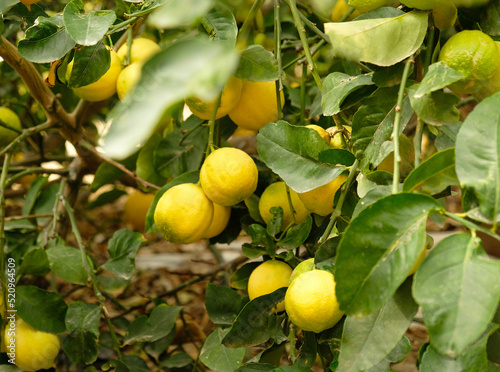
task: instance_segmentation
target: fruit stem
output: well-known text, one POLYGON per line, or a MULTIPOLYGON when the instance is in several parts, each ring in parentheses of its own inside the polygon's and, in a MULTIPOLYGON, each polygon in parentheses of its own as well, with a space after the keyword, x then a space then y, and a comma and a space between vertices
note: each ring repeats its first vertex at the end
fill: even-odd
POLYGON ((424 74, 426 74, 428 70, 428 68, 431 63, 433 52, 434 43, 435 35, 435 29, 432 25, 429 29, 428 34, 428 38, 427 43, 425 49, 425 56, 423 66, 424 70, 424 74))
POLYGON ((131 54, 133 39, 133 28, 131 27, 129 27, 127 31, 127 52, 125 57, 124 66, 126 66, 130 64, 131 62, 131 54))
POLYGON ((423 137, 423 122, 419 119, 421 118, 417 118, 416 133, 415 131, 414 142, 414 150, 415 154, 414 163, 415 168, 416 168, 420 165, 421 159, 422 135, 423 137))
POLYGON ((401 82, 399 90, 397 102, 395 110, 394 126, 393 128, 392 137, 394 145, 394 166, 393 175, 392 194, 399 193, 400 171, 399 165, 401 160, 399 149, 399 140, 401 116, 401 112, 402 106, 406 85, 407 80, 409 75, 411 64, 414 62, 412 56, 406 60, 401 82))
MULTIPOLYGON (((5 223, 5 207, 6 209, 4 192, 7 179, 8 171, 11 160, 12 155, 11 153, 7 153, 4 159, 3 165, 0 178, 0 203, 1 207, 0 218, 0 280, 3 300, 3 304, 8 304, 6 296, 5 269, 5 252, 4 248, 5 244, 5 233, 4 229, 5 223)), ((6 306, 2 306, 2 310, 5 312, 6 306)), ((5 314, 2 313, 1 315, 4 320, 5 318, 5 314)))
POLYGON ((335 224, 336 219, 340 216, 344 201, 347 195, 347 192, 357 172, 359 165, 359 161, 357 158, 350 168, 349 174, 347 179, 343 185, 341 189, 341 193, 335 209, 332 214, 328 225, 324 232, 319 241, 319 245, 323 244, 329 236, 335 224))
POLYGON ((8 152, 24 139, 36 133, 40 132, 53 126, 52 122, 46 122, 41 124, 37 126, 25 129, 23 129, 21 134, 15 138, 12 142, 0 151, 0 157, 4 155, 4 154, 8 152))
POLYGON ((286 190, 288 202, 291 212, 292 218, 292 222, 294 226, 296 223, 295 213, 296 213, 295 209, 294 209, 290 193, 290 189, 287 184, 286 186, 286 190))
POLYGON ((135 16, 122 22, 112 26, 108 29, 108 35, 112 34, 127 26, 135 21, 136 21, 137 17, 136 18, 135 16))
POLYGON ((306 90, 307 70, 307 66, 306 64, 302 64, 302 72, 300 90, 300 123, 304 125, 305 125, 306 117, 306 90))
POLYGON ((305 31, 304 25, 302 21, 296 4, 296 0, 286 0, 291 10, 294 20, 301 42, 307 60, 308 66, 319 89, 322 90, 322 82, 314 63, 307 41, 307 37, 305 31))
MULTIPOLYGON (((476 224, 454 213, 449 212, 443 209, 438 212, 460 223, 467 228, 472 231, 479 231, 499 241, 500 241, 500 236, 493 232, 493 230, 488 229, 484 227, 476 225, 476 224)), ((495 230, 496 232, 496 228, 495 226, 495 230)))
MULTIPOLYGON (((289 62, 283 67, 283 71, 287 69, 298 62, 298 61, 303 59, 305 57, 301 55, 299 55, 289 62)), ((318 52, 321 47, 326 43, 325 40, 321 40, 312 48, 311 49, 311 54, 314 55, 318 52)))
POLYGON ((278 69, 278 78, 276 81, 276 90, 277 104, 278 120, 280 120, 283 116, 281 104, 281 96, 280 92, 283 90, 282 79, 282 71, 283 73, 281 50, 281 32, 280 5, 280 0, 274 0, 274 34, 275 56, 276 61, 277 59, 278 69))
POLYGON ((211 116, 208 122, 209 132, 208 142, 207 146, 206 155, 207 156, 215 149, 214 146, 214 137, 215 129, 216 115, 221 102, 222 92, 223 91, 221 91, 216 100, 212 111, 211 116))

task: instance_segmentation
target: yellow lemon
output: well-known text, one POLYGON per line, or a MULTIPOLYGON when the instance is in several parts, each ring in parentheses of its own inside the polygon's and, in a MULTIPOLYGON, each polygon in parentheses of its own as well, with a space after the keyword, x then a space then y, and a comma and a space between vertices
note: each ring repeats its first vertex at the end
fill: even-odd
POLYGON ((338 190, 347 179, 346 175, 340 175, 329 183, 304 193, 298 193, 299 198, 308 210, 321 216, 325 216, 330 214, 334 211, 334 207, 333 207, 335 195, 338 190))
MULTIPOLYGON (((337 0, 332 10, 331 19, 334 22, 339 22, 342 18, 349 10, 348 2, 345 0, 337 0)), ((356 10, 354 10, 351 14, 345 21, 349 21, 355 18, 361 14, 356 10)))
POLYGON ((495 42, 491 37, 479 30, 466 30, 458 33, 449 38, 442 48, 439 55, 439 61, 443 61, 446 65, 454 69, 466 77, 448 87, 456 93, 473 93, 486 85, 493 75, 500 64, 500 57, 495 42))
MULTIPOLYGON (((242 80, 234 77, 231 77, 225 86, 222 93, 220 104, 217 110, 215 119, 218 119, 228 114, 239 102, 242 89, 242 80)), ((207 102, 195 97, 186 98, 186 103, 193 114, 204 120, 209 120, 213 112, 215 101, 207 102)))
POLYGON ((200 180, 201 186, 207 197, 215 203, 224 206, 231 206, 236 204, 251 196, 257 187, 258 175, 258 171, 254 161, 248 154, 241 150, 234 148, 220 148, 211 153, 206 159, 203 164, 200 171, 200 180))
MULTIPOLYGON (((6 107, 0 107, 0 120, 11 127, 21 130, 21 122, 18 116, 15 112, 10 109, 6 107)), ((19 134, 18 132, 14 131, 3 126, 0 126, 0 147, 4 147, 14 140, 19 134)))
POLYGON ((7 350, 7 354, 11 359, 10 352, 15 358, 15 365, 23 371, 37 371, 41 369, 48 369, 52 367, 60 349, 60 341, 56 335, 36 330, 19 318, 15 322, 15 326, 11 327, 9 322, 6 326, 4 335, 5 337, 5 345, 7 350))
POLYGON ((212 221, 214 208, 212 203, 206 196, 200 186, 191 183, 187 183, 174 186, 166 191, 159 200, 155 209, 154 218, 155 223, 158 229, 167 240, 173 243, 187 244, 195 242, 203 238, 212 221))
POLYGON ((360 14, 364 13, 386 6, 397 6, 399 3, 399 1, 391 0, 348 0, 348 4, 358 11, 360 14))
MULTIPOLYGON (((343 135, 346 142, 348 141, 345 137, 343 133, 337 132, 337 127, 332 127, 327 129, 330 135, 334 134, 331 138, 329 145, 330 147, 336 149, 334 148, 340 149, 344 148, 342 139, 343 135)), ((343 126, 343 127, 346 131, 350 133, 352 132, 352 128, 349 126, 343 126)))
MULTIPOLYGON (((149 39, 145 38, 135 38, 132 42, 129 65, 138 62, 143 62, 147 60, 155 54, 161 50, 160 46, 155 42, 149 39)), ((118 50, 117 55, 119 59, 123 62, 128 52, 128 44, 124 43, 118 50)))
POLYGON ((131 224, 136 230, 143 231, 145 226, 145 220, 150 206, 154 198, 154 194, 144 193, 138 190, 136 190, 129 195, 123 207, 123 219, 131 224))
POLYGON ((324 141, 328 144, 330 143, 330 134, 323 128, 317 125, 312 124, 310 125, 306 125, 307 128, 313 129, 318 132, 318 133, 324 141))
POLYGON ((129 65, 122 70, 119 75, 117 79, 117 95, 121 101, 125 96, 129 94, 138 82, 141 76, 142 62, 137 62, 129 65))
MULTIPOLYGON (((229 116, 233 122, 242 128, 257 131, 266 125, 267 123, 274 122, 278 119, 278 111, 276 91, 275 81, 257 82, 243 81, 240 100, 236 106, 229 112, 229 116)), ((284 104, 284 93, 280 92, 281 108, 284 104)))
MULTIPOLYGON (((112 95, 116 93, 116 85, 118 77, 122 69, 120 61, 115 51, 111 50, 110 52, 111 56, 110 66, 106 73, 95 82, 85 86, 74 88, 73 91, 78 97, 91 102, 101 101, 111 97, 112 95)), ((68 66, 66 76, 68 82, 73 66, 73 61, 68 66)))
POLYGON ((222 206, 213 202, 214 210, 212 222, 208 229, 205 233, 204 238, 208 239, 216 236, 223 232, 227 226, 230 218, 231 212, 231 208, 226 206, 222 206))
MULTIPOLYGON (((292 272, 292 268, 287 264, 281 261, 275 260, 269 260, 261 264, 255 269, 254 269, 249 278, 248 285, 248 292, 250 300, 271 293, 280 288, 284 287, 288 287, 289 282, 292 272)), ((277 306, 277 311, 283 311, 285 307, 283 300, 277 306)))
POLYGON ((290 279, 289 284, 291 284, 296 278, 304 273, 309 271, 314 270, 315 266, 314 261, 314 257, 303 261, 296 266, 293 270, 290 279))
POLYGON ((285 298, 285 309, 292 323, 304 331, 311 331, 317 333, 321 332, 334 326, 342 317, 344 313, 340 310, 336 295, 334 276, 330 273, 322 270, 313 270, 306 272, 299 276, 292 282, 287 290, 285 298))
MULTIPOLYGON (((273 207, 281 207, 283 210, 283 217, 282 230, 292 223, 292 214, 288 199, 285 182, 282 181, 276 182, 268 186, 263 192, 259 201, 259 211, 263 220, 267 223, 271 220, 273 216, 269 210, 273 207)), ((301 223, 310 213, 306 208, 295 191, 290 188, 290 196, 295 213, 295 220, 297 224, 301 223)))

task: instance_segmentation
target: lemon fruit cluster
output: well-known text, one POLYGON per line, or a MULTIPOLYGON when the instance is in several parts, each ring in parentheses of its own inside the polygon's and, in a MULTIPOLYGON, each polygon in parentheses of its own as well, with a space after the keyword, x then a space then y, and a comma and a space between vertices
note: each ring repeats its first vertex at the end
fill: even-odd
POLYGON ((231 207, 252 195, 257 186, 258 176, 258 170, 252 158, 243 151, 235 148, 221 148, 214 151, 205 159, 200 172, 200 184, 189 183, 177 185, 170 188, 162 195, 156 206, 154 216, 155 224, 166 240, 174 243, 187 244, 219 235, 226 227, 230 219, 231 207))
POLYGON ((340 310, 336 295, 335 287, 336 285, 333 274, 322 270, 315 269, 310 271, 306 271, 297 277, 290 283, 285 296, 285 310, 292 323, 304 331, 310 331, 319 333, 334 326, 342 317, 345 314, 340 310))
MULTIPOLYGON (((272 259, 264 262, 254 269, 249 278, 248 285, 248 293, 250 300, 251 300, 264 295, 269 294, 282 287, 288 287, 291 275, 292 275, 292 268, 287 264, 281 261, 272 259)), ((277 311, 281 313, 285 308, 284 300, 277 305, 277 311)))
MULTIPOLYGON (((231 77, 225 86, 222 93, 220 104, 216 112, 216 120, 228 114, 232 121, 241 128, 256 131, 264 127, 267 123, 274 122, 278 119, 278 105, 275 81, 253 82, 239 79, 235 77, 231 77)), ((186 99, 186 103, 193 114, 205 120, 210 119, 215 103, 214 101, 208 102, 196 97, 190 97, 186 99)), ((284 94, 280 90, 280 104, 282 108, 284 104, 284 94)))
MULTIPOLYGON (((22 129, 20 120, 18 116, 15 112, 10 109, 6 107, 0 107, 0 121, 1 121, 11 127, 20 130, 22 129)), ((17 137, 19 133, 4 126, 0 126, 0 148, 6 146, 11 142, 17 137)))
POLYGON ((500 56, 495 42, 491 37, 479 30, 466 30, 458 33, 449 38, 442 48, 438 59, 457 71, 465 77, 448 87, 456 93, 468 94, 476 92, 489 83, 500 63, 500 56))
POLYGON ((15 344, 15 365, 23 371, 37 371, 41 369, 48 369, 52 367, 60 349, 60 341, 56 335, 36 330, 19 318, 15 321, 15 329, 11 329, 10 327, 6 327, 4 335, 5 337, 5 344, 9 353, 9 344, 13 338, 12 344, 15 344))

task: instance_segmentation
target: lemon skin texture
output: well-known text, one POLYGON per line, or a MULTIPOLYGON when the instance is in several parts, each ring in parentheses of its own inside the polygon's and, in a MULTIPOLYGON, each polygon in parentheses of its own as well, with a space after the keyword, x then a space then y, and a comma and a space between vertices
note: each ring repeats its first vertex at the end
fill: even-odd
POLYGON ((214 237, 222 233, 227 226, 230 219, 231 213, 231 208, 226 206, 222 206, 213 202, 214 208, 213 218, 209 227, 205 233, 204 238, 207 239, 214 237))
MULTIPOLYGON (((281 261, 273 260, 269 260, 258 266, 250 275, 248 283, 248 292, 250 300, 271 293, 280 288, 284 287, 288 287, 289 282, 292 272, 292 268, 287 264, 281 261)), ((277 311, 279 312, 285 309, 284 300, 277 305, 277 311)))
MULTIPOLYGON (((474 95, 478 100, 481 100, 488 97, 496 92, 500 91, 500 64, 499 64, 493 75, 486 85, 479 89, 474 95)), ((500 42, 495 42, 497 48, 500 56, 500 42)))
MULTIPOLYGON (((116 85, 118 77, 122 69, 120 61, 115 51, 111 50, 110 52, 111 58, 110 66, 107 72, 95 82, 85 86, 74 88, 73 91, 78 97, 87 101, 94 102, 101 101, 109 98, 116 93, 116 85)), ((71 62, 68 66, 66 77, 68 81, 72 70, 73 62, 71 62)))
MULTIPOLYGON (((18 116, 15 112, 10 109, 6 107, 0 107, 0 120, 5 123, 14 128, 21 130, 21 122, 18 116)), ((6 146, 16 138, 20 134, 3 126, 0 126, 0 148, 6 146)))
POLYGON ((154 218, 155 223, 158 229, 167 241, 174 243, 187 244, 195 242, 203 238, 212 221, 214 208, 213 204, 206 196, 200 186, 191 183, 187 183, 174 186, 166 191, 159 200, 155 209, 154 218))
MULTIPOLYGON (((218 119, 228 114, 238 103, 240 99, 243 82, 239 78, 231 77, 225 86, 222 93, 220 104, 216 113, 215 119, 218 119)), ((193 114, 202 119, 207 120, 211 118, 215 103, 214 101, 206 102, 196 97, 186 98, 186 103, 193 114)))
POLYGON ((5 344, 7 348, 7 352, 11 352, 8 347, 11 338, 15 338, 15 363, 17 367, 24 371, 37 371, 41 369, 48 369, 52 367, 60 349, 60 341, 56 335, 39 331, 36 330, 19 318, 15 322, 15 335, 9 335, 10 329, 7 324, 5 331, 5 344))
POLYGON ((347 179, 346 175, 340 175, 329 183, 307 192, 303 193, 298 193, 299 198, 308 210, 321 216, 326 216, 330 214, 334 211, 334 207, 333 207, 335 195, 338 190, 347 179))
POLYGON ((290 278, 289 283, 290 284, 299 276, 306 272, 311 271, 315 268, 314 259, 314 257, 303 261, 296 266, 293 270, 290 278))
POLYGON ((330 136, 328 132, 323 128, 317 125, 312 124, 310 125, 306 125, 307 128, 313 129, 318 132, 318 133, 324 141, 328 144, 330 143, 330 136))
POLYGON ((117 95, 121 101, 125 96, 129 94, 138 82, 140 80, 142 67, 142 63, 137 62, 129 65, 122 70, 118 76, 116 85, 117 95))
POLYGON ((304 273, 296 278, 290 285, 286 292, 285 301, 285 309, 292 323, 304 331, 311 331, 317 333, 321 332, 334 326, 343 317, 343 312, 339 309, 339 305, 336 296, 334 276, 330 273, 322 270, 313 270, 304 273))
MULTIPOLYGON (((275 81, 259 82, 242 81, 241 97, 237 105, 229 112, 229 116, 233 122, 242 128, 257 131, 264 127, 267 123, 274 122, 278 119, 278 113, 275 81)), ((280 91, 280 104, 282 108, 284 104, 284 94, 280 91)))
POLYGON ((497 69, 500 62, 500 57, 495 42, 491 37, 481 31, 475 30, 466 30, 453 35, 443 46, 440 52, 438 60, 443 62, 449 67, 453 68, 466 77, 459 81, 450 85, 449 88, 456 93, 468 94, 473 93, 486 85, 497 69))
MULTIPOLYGON (((149 59, 153 55, 161 50, 160 46, 155 42, 149 39, 145 38, 135 38, 132 42, 129 65, 138 62, 143 62, 149 59)), ((126 56, 128 51, 128 46, 126 42, 118 50, 117 55, 121 62, 124 62, 126 56)))
POLYGON ((220 148, 211 153, 206 159, 203 164, 200 171, 200 180, 201 186, 207 197, 215 203, 224 206, 232 206, 242 201, 252 195, 257 187, 258 175, 258 171, 254 161, 248 154, 241 150, 234 148, 220 148))
POLYGON ((144 193, 138 190, 136 190, 129 195, 123 207, 123 219, 134 227, 134 229, 139 231, 143 231, 145 227, 145 220, 150 206, 154 198, 154 194, 150 194, 144 193))
MULTIPOLYGON (((270 185, 264 190, 259 201, 259 211, 263 220, 264 220, 266 224, 271 220, 273 216, 269 210, 273 207, 281 207, 283 210, 283 221, 281 229, 283 230, 292 223, 292 213, 289 205, 285 182, 281 181, 270 185)), ((298 224, 304 221, 310 213, 306 208, 295 191, 290 188, 290 196, 295 212, 295 222, 298 224)))

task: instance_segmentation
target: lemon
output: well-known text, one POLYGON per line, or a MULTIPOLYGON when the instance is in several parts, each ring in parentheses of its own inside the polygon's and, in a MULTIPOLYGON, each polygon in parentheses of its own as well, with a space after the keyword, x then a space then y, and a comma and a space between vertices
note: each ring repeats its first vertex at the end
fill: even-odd
POLYGON ((129 65, 122 70, 119 75, 117 79, 116 87, 118 96, 121 101, 125 96, 129 94, 138 82, 141 76, 142 64, 141 62, 137 62, 129 65))
POLYGON ((325 216, 330 214, 334 211, 334 207, 333 207, 335 195, 337 191, 348 178, 344 175, 340 175, 329 183, 304 193, 298 193, 299 198, 308 210, 321 216, 325 216))
MULTIPOLYGON (((267 123, 274 122, 278 119, 278 111, 275 81, 257 82, 243 81, 240 100, 236 106, 229 112, 229 116, 234 123, 243 128, 257 131, 266 125, 267 123)), ((280 92, 280 104, 282 108, 284 104, 284 94, 280 92)))
POLYGON ((211 153, 206 159, 203 164, 200 171, 200 180, 201 186, 207 197, 215 203, 224 206, 231 206, 236 204, 251 196, 257 187, 258 175, 258 171, 254 161, 248 154, 241 150, 234 148, 220 148, 211 153))
POLYGON ((232 135, 232 137, 251 136, 255 136, 257 133, 257 131, 250 130, 239 127, 238 126, 232 135))
MULTIPOLYGON (((143 62, 147 60, 155 54, 161 50, 160 46, 155 42, 149 39, 145 38, 135 38, 132 42, 129 65, 138 62, 143 62)), ((128 44, 124 43, 118 50, 117 55, 121 62, 123 62, 128 52, 128 44)))
MULTIPOLYGON (((499 64, 493 75, 486 85, 482 87, 473 95, 480 100, 481 100, 499 91, 500 91, 500 64, 499 64)), ((500 56, 500 42, 496 41, 495 43, 497 47, 500 56)))
POLYGON ((213 202, 214 208, 213 217, 212 222, 208 229, 204 234, 204 238, 207 239, 214 237, 222 233, 227 226, 230 218, 231 212, 231 208, 226 206, 222 206, 213 202))
MULTIPOLYGON (((217 110, 215 119, 218 119, 228 114, 239 102, 242 89, 242 80, 234 77, 231 77, 225 86, 222 93, 220 104, 217 110)), ((195 97, 186 98, 186 103, 192 113, 202 119, 206 120, 210 119, 213 111, 215 102, 207 102, 195 97)))
MULTIPOLYGON (((263 220, 264 220, 266 224, 271 220, 273 216, 269 210, 273 207, 281 207, 283 210, 283 221, 281 229, 283 230, 292 223, 292 214, 288 199, 285 182, 279 181, 268 186, 263 192, 259 201, 259 211, 263 220)), ((306 208, 295 191, 289 188, 290 196, 295 213, 295 220, 297 224, 301 223, 310 213, 306 208)))
MULTIPOLYGON (((6 107, 0 107, 0 120, 11 127, 21 130, 21 122, 18 116, 15 112, 10 109, 6 107)), ((14 139, 20 134, 3 126, 0 126, 0 147, 4 147, 14 140, 14 139)))
POLYGON ((408 7, 417 9, 426 10, 433 9, 441 5, 444 2, 441 0, 400 0, 400 2, 408 7))
MULTIPOLYGON (((248 293, 250 300, 271 293, 280 288, 287 287, 292 273, 292 268, 287 264, 281 261, 275 260, 270 260, 264 262, 254 269, 249 278, 248 285, 248 293)), ((283 301, 277 305, 277 311, 279 312, 285 310, 285 305, 283 301)))
POLYGON ((20 2, 24 4, 28 9, 30 12, 31 10, 31 5, 36 3, 41 0, 20 0, 20 2))
POLYGON ((349 0, 348 4, 358 11, 360 14, 364 13, 386 6, 397 6, 399 3, 399 1, 391 0, 349 0))
POLYGON ((343 313, 340 309, 336 296, 334 276, 329 272, 321 270, 313 270, 306 272, 299 276, 292 282, 287 290, 285 298, 285 309, 292 323, 304 331, 311 331, 317 333, 321 332, 334 326, 342 317, 343 313))
MULTIPOLYGON (((73 91, 79 98, 92 102, 101 101, 111 97, 112 95, 116 93, 116 85, 118 77, 122 69, 120 61, 115 51, 111 50, 110 52, 111 58, 110 66, 106 73, 95 82, 85 86, 74 88, 73 91)), ((66 74, 66 80, 69 81, 73 66, 73 61, 68 66, 66 74)))
MULTIPOLYGON (((336 149, 340 149, 344 148, 342 140, 342 138, 344 135, 343 133, 337 132, 337 127, 332 127, 327 130, 331 134, 335 133, 331 139, 329 145, 332 148, 336 149)), ((346 131, 350 133, 352 132, 352 128, 349 126, 343 126, 343 127, 346 131)))
POLYGON ((174 186, 166 191, 159 200, 155 209, 154 218, 155 223, 158 229, 167 240, 173 243, 187 244, 195 242, 203 238, 212 221, 214 208, 212 203, 206 196, 200 186, 190 183, 187 183, 174 186))
POLYGON ((475 30, 466 30, 458 33, 449 38, 442 48, 439 55, 439 62, 440 60, 466 77, 448 87, 456 93, 473 93, 486 85, 493 75, 500 64, 500 57, 495 43, 491 37, 481 31, 475 30))
POLYGON ((307 128, 313 129, 318 132, 318 133, 324 141, 328 144, 330 143, 330 134, 323 128, 317 125, 312 124, 310 125, 306 125, 307 128))
POLYGON ((303 261, 296 266, 293 270, 290 278, 289 283, 290 284, 299 276, 306 272, 313 270, 315 267, 314 261, 314 257, 303 261))
POLYGON ((123 219, 134 227, 135 230, 143 231, 145 226, 145 220, 150 206, 154 198, 154 194, 144 193, 138 190, 136 190, 129 195, 123 207, 123 219))
POLYGON ((443 0, 440 5, 432 9, 432 13, 434 25, 440 30, 445 30, 453 27, 457 19, 457 9, 453 1, 449 0, 443 0))
POLYGON ((10 328, 10 323, 7 324, 5 330, 5 344, 9 358, 11 352, 15 358, 15 365, 22 370, 27 371, 37 371, 41 369, 48 369, 52 367, 60 349, 60 341, 56 335, 39 331, 36 330, 19 318, 15 321, 15 328, 10 328), (15 345, 12 348, 8 345, 15 345))
MULTIPOLYGON (((348 4, 346 0, 337 0, 332 10, 331 19, 334 22, 339 22, 346 13, 350 10, 348 4)), ((355 10, 345 21, 349 21, 355 18, 360 15, 359 11, 355 10)))

